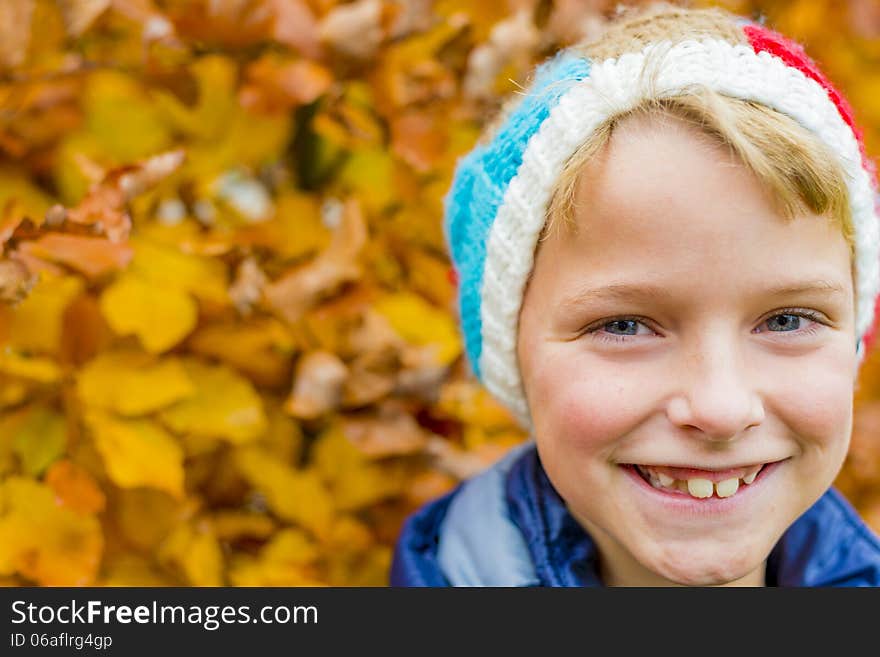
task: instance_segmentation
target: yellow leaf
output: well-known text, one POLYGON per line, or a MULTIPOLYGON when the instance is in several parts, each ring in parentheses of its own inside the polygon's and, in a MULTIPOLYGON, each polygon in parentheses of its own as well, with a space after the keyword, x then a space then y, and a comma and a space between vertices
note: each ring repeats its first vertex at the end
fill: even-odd
POLYGON ((57 413, 44 407, 37 406, 31 409, 23 423, 14 434, 13 449, 19 458, 24 472, 35 477, 39 476, 49 465, 63 454, 67 443, 66 434, 66 423, 64 417, 57 413))
POLYGON ((109 559, 102 567, 102 577, 95 585, 106 587, 164 587, 181 584, 160 573, 152 566, 151 560, 133 553, 122 553, 109 559))
POLYGON ((394 181, 394 163, 390 154, 383 148, 362 148, 351 153, 336 178, 344 190, 357 196, 363 203, 369 214, 376 215, 380 214, 397 199, 394 181))
POLYGON ((85 131, 94 136, 101 149, 113 163, 126 163, 158 153, 171 145, 171 135, 155 106, 150 100, 139 81, 124 74, 104 68, 92 73, 88 78, 84 98, 86 117, 85 131))
POLYGON ((14 448, 14 438, 17 434, 28 418, 30 409, 25 408, 13 411, 4 411, 0 416, 0 477, 17 469, 18 465, 17 459, 14 448))
POLYGON ((191 109, 168 92, 158 91, 154 93, 157 106, 168 123, 189 137, 188 161, 182 169, 186 176, 199 181, 209 181, 234 166, 257 167, 281 156, 288 142, 293 120, 287 113, 271 115, 250 112, 241 107, 237 98, 236 65, 231 59, 215 55, 202 58, 190 67, 195 76, 199 91, 197 104, 191 109))
POLYGON ((182 496, 184 483, 183 450, 177 441, 164 430, 150 420, 127 420, 117 419, 98 411, 88 411, 85 418, 94 436, 95 446, 103 458, 108 474, 115 484, 125 488, 146 486, 165 491, 176 497, 182 496))
POLYGON ((50 488, 32 480, 20 477, 11 477, 4 482, 0 482, 0 574, 9 575, 16 572, 42 586, 87 586, 93 584, 103 549, 103 540, 100 525, 94 516, 78 514, 57 504, 50 488))
POLYGON ((53 203, 52 199, 29 179, 22 171, 8 166, 0 168, 0 208, 4 208, 9 201, 15 199, 22 214, 28 216, 38 223, 42 222, 44 215, 53 203))
POLYGON ((294 260, 306 257, 320 252, 329 246, 333 232, 323 223, 320 208, 316 198, 310 195, 292 192, 283 192, 276 201, 276 216, 271 220, 242 229, 238 233, 238 242, 261 246, 274 251, 284 258, 294 260))
POLYGON ((160 415, 162 421, 178 434, 191 434, 199 436, 222 438, 234 443, 244 443, 254 440, 267 430, 267 420, 261 399, 250 382, 226 366, 208 366, 191 359, 184 362, 185 371, 195 386, 195 394, 163 410, 160 415))
POLYGON ((432 345, 436 350, 436 364, 441 365, 449 365, 460 355, 462 347, 458 329, 452 317, 447 313, 433 306, 418 295, 410 292, 402 292, 383 296, 378 300, 373 308, 386 317, 396 332, 409 342, 416 345, 432 345))
POLYGON ((194 394, 195 390, 179 359, 169 358, 157 361, 148 355, 133 351, 118 351, 100 354, 83 368, 77 377, 77 390, 79 397, 85 405, 110 410, 125 416, 132 416, 148 414, 194 394))
POLYGON ((57 276, 42 272, 39 280, 28 296, 13 310, 11 324, 9 328, 9 344, 21 351, 43 354, 57 354, 60 347, 64 311, 84 287, 80 278, 57 276))
POLYGON ((320 474, 329 484, 335 505, 341 510, 350 511, 358 510, 385 499, 399 494, 404 490, 407 483, 406 473, 400 462, 370 462, 348 439, 344 434, 340 423, 333 423, 317 440, 313 448, 313 458, 315 466, 320 474))
POLYGON ((42 383, 57 383, 61 378, 61 369, 54 359, 45 357, 31 357, 18 353, 10 348, 0 351, 0 371, 10 375, 19 377, 42 383))
POLYGON ((113 490, 113 502, 109 507, 113 514, 113 522, 126 542, 146 553, 153 553, 178 524, 188 518, 193 511, 193 505, 190 499, 185 499, 182 503, 165 492, 152 488, 140 488, 113 490))
POLYGON ((189 293, 198 299, 222 306, 229 304, 228 290, 228 277, 224 264, 217 259, 184 253, 174 246, 134 236, 130 242, 134 249, 134 256, 129 269, 143 280, 154 286, 189 293))
POLYGON ((223 586, 223 555, 217 538, 209 524, 203 522, 194 527, 188 524, 181 525, 171 534, 161 546, 158 556, 161 562, 169 563, 180 569, 190 586, 223 586))
POLYGON ((176 345, 195 327, 197 320, 197 304, 188 293, 173 289, 159 287, 134 274, 127 273, 122 275, 103 292, 100 301, 101 310, 111 328, 121 335, 136 334, 145 348, 152 353, 160 353, 176 345))
POLYGON ((254 318, 245 324, 234 322, 207 325, 199 328, 186 342, 194 352, 221 360, 242 372, 258 384, 273 387, 283 385, 290 381, 291 369, 290 357, 297 350, 297 344, 284 324, 273 318, 254 318))
POLYGON ((297 470, 279 461, 261 448, 253 447, 244 447, 236 451, 236 463, 247 481, 258 491, 265 495, 269 508, 280 518, 294 522, 311 531, 318 536, 326 535, 332 525, 334 512, 332 499, 317 473, 305 470, 297 470))
POLYGON ((277 533, 267 545, 263 547, 257 559, 240 559, 231 570, 230 577, 234 586, 311 586, 323 584, 316 579, 314 564, 320 555, 317 547, 304 532, 293 528, 288 528, 277 533))

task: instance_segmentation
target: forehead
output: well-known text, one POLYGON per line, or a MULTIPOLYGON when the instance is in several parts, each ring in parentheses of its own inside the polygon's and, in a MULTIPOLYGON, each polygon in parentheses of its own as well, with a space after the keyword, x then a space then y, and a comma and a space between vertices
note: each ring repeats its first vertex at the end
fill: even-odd
POLYGON ((622 121, 607 144, 582 170, 575 189, 572 232, 552 234, 540 246, 536 269, 544 262, 552 262, 562 284, 565 272, 578 279, 615 280, 650 277, 653 281, 692 282, 695 275, 712 276, 714 285, 736 284, 753 286, 784 278, 791 284, 801 279, 823 279, 842 284, 852 276, 848 245, 840 230, 826 217, 805 214, 790 220, 783 217, 758 179, 721 145, 676 118, 637 118, 622 121))

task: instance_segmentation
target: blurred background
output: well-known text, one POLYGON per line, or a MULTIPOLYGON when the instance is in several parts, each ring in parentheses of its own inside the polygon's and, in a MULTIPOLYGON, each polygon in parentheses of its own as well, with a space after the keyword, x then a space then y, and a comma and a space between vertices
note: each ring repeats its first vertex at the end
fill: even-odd
MULTIPOLYGON (((442 202, 457 157, 469 149, 502 100, 525 82, 530 68, 555 49, 597 33, 619 3, 600 0, 354 0, 12 0, 0 4, 0 489, 0 583, 7 585, 192 586, 385 585, 394 541, 406 515, 496 459, 526 436, 474 380, 465 363, 456 321, 455 288, 441 228, 442 202)), ((880 154, 880 2, 873 0, 690 2, 727 8, 796 37, 850 100, 872 156, 880 154)), ((877 532, 880 527, 880 347, 870 354, 860 375, 852 449, 837 484, 877 532)))

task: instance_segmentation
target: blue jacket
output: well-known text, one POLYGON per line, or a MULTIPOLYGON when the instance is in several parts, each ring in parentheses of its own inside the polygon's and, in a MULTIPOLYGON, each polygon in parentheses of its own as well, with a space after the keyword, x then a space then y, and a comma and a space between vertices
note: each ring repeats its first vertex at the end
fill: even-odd
MULTIPOLYGON (((603 586, 597 571, 597 555, 594 543, 568 511, 542 469, 533 441, 515 448, 496 464, 462 484, 445 496, 426 505, 406 520, 395 550, 390 579, 391 586, 603 586)), ((851 505, 835 489, 830 489, 787 530, 768 557, 766 578, 768 586, 880 586, 880 538, 865 525, 851 505)))

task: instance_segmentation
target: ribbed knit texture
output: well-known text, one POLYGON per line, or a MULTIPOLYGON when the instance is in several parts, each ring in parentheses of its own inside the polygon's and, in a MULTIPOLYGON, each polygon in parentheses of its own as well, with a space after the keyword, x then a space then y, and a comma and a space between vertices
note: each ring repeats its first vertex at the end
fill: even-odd
POLYGON ((458 165, 453 183, 446 198, 444 230, 458 276, 460 320, 469 362, 475 375, 481 378, 480 361, 482 350, 481 292, 488 234, 509 183, 519 168, 527 142, 538 129, 560 97, 568 88, 567 83, 575 82, 589 75, 589 61, 569 56, 563 51, 537 69, 531 90, 514 110, 491 142, 473 149, 458 165))

